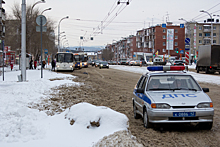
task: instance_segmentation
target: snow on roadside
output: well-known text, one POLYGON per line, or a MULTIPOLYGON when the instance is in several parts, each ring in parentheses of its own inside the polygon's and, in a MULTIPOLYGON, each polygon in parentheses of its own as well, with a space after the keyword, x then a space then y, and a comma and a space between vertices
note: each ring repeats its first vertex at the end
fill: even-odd
MULTIPOLYGON (((205 74, 197 73, 189 71, 187 72, 185 72, 193 76, 197 82, 209 83, 214 84, 220 85, 220 76, 205 74)), ((116 65, 110 65, 110 68, 126 71, 131 72, 142 74, 144 74, 150 71, 148 71, 146 66, 138 67, 140 66, 132 66, 116 65)), ((193 64, 192 66, 188 66, 190 67, 188 68, 195 69, 195 65, 193 64)))

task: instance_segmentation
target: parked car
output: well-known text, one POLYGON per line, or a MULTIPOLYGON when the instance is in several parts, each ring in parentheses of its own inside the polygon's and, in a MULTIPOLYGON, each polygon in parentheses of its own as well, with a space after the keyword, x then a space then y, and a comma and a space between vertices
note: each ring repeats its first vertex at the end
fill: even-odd
POLYGON ((132 59, 129 63, 130 66, 133 66, 135 61, 133 60, 132 59))
POLYGON ((183 60, 174 60, 172 64, 172 65, 179 66, 184 66, 184 64, 183 60))
POLYGON ((116 61, 112 61, 111 60, 110 65, 116 65, 118 63, 116 61))
POLYGON ((142 66, 142 62, 139 60, 135 60, 134 65, 135 66, 142 66))
POLYGON ((212 128, 214 115, 214 109, 212 101, 208 95, 204 92, 209 92, 209 88, 201 88, 192 75, 182 72, 182 70, 185 70, 185 66, 175 68, 175 66, 149 66, 146 68, 150 71, 158 71, 156 72, 149 72, 143 75, 142 76, 137 83, 133 91, 133 110, 134 118, 137 119, 143 116, 143 123, 146 128, 152 127, 152 124, 159 123, 189 123, 193 122, 197 124, 201 129, 205 129, 209 130, 212 128), (171 70, 178 70, 181 72, 168 72, 171 70))

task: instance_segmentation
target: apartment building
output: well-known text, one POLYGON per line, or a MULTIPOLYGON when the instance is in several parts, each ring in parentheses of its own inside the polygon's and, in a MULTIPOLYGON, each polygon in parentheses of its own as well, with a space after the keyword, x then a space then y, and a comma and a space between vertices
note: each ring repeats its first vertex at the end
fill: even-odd
POLYGON ((213 44, 216 45, 220 45, 220 24, 219 19, 206 19, 208 20, 204 20, 204 22, 187 22, 186 24, 187 28, 186 32, 186 37, 190 38, 190 45, 191 55, 193 56, 197 56, 198 52, 198 47, 201 45, 206 45, 211 44, 211 25, 213 25, 213 44))
POLYGON ((132 35, 131 35, 128 37, 124 38, 121 40, 115 42, 110 46, 109 47, 112 51, 113 53, 114 51, 113 58, 112 60, 117 61, 120 59, 124 58, 128 59, 132 59, 132 58, 134 54, 137 50, 136 45, 136 36, 132 35))
POLYGON ((153 54, 158 53, 158 55, 162 55, 166 56, 168 55, 178 57, 176 58, 180 57, 180 50, 184 50, 182 56, 184 56, 185 50, 185 42, 184 44, 185 36, 185 27, 180 27, 180 25, 174 25, 170 22, 169 21, 166 25, 162 24, 161 24, 137 31, 136 38, 137 54, 138 52, 141 57, 141 54, 146 53, 151 53, 153 54))

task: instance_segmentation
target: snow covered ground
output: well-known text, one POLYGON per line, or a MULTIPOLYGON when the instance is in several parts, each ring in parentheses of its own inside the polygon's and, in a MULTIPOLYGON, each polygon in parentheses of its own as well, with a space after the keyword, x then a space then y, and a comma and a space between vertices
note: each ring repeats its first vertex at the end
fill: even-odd
MULTIPOLYGON (((220 76, 212 75, 197 73, 188 71, 187 73, 192 75, 198 82, 210 83, 220 85, 220 76)), ((148 71, 146 66, 138 67, 140 66, 131 66, 115 65, 111 65, 110 68, 112 68, 120 70, 132 72, 137 73, 144 74, 148 71)), ((195 64, 188 66, 189 69, 195 69, 195 64)))
POLYGON ((26 72, 27 82, 18 82, 18 78, 17 75, 21 74, 16 65, 12 71, 8 68, 5 68, 4 80, 0 75, 0 147, 36 147, 43 146, 41 147, 49 146, 58 147, 62 146, 69 147, 67 146, 76 147, 87 147, 92 146, 105 136, 112 134, 115 132, 120 131, 127 130, 128 126, 128 119, 125 115, 103 106, 98 107, 87 103, 81 103, 74 105, 69 109, 58 115, 48 116, 44 112, 40 112, 37 110, 28 108, 28 105, 32 102, 36 102, 41 100, 50 94, 50 88, 64 84, 71 85, 78 85, 84 83, 77 83, 72 81, 73 76, 64 74, 58 74, 45 69, 43 72, 43 78, 41 78, 41 70, 27 70, 26 72), (101 126, 98 127, 91 122, 97 123, 101 126), (56 80, 50 80, 48 79, 58 79, 56 80))
MULTIPOLYGON (((63 84, 76 86, 84 83, 77 83, 73 81, 74 76, 52 72, 49 70, 43 70, 43 78, 41 78, 41 71, 39 66, 37 70, 26 70, 27 82, 18 82, 18 76, 21 72, 16 65, 12 71, 9 68, 5 68, 4 81, 2 75, 0 77, 0 147, 36 147, 43 146, 41 147, 50 146, 57 147, 64 146, 66 147, 71 146, 86 147, 95 146, 101 143, 100 140, 104 137, 112 134, 118 131, 127 131, 128 125, 128 118, 123 114, 117 112, 106 107, 99 106, 99 107, 86 103, 81 103, 74 105, 69 109, 60 114, 52 116, 47 116, 44 112, 40 112, 37 110, 28 108, 29 103, 41 101, 51 93, 50 89, 63 84)), ((192 72, 187 72, 190 74, 198 81, 203 82, 212 83, 220 85, 220 77, 213 75, 199 74, 192 72)), ((137 73, 145 74, 147 70, 146 67, 125 66, 113 65, 109 67, 112 68, 137 73)), ((107 142, 111 144, 110 140, 105 138, 107 144, 107 142)), ((191 66, 188 68, 196 68, 191 66)), ((47 65, 50 69, 50 65, 47 65)), ((113 138, 117 140, 117 137, 113 138)))

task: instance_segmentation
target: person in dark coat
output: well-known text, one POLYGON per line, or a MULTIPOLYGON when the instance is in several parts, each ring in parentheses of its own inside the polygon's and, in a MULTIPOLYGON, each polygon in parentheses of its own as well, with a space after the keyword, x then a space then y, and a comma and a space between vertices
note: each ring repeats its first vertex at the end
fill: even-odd
POLYGON ((46 62, 47 61, 43 60, 43 66, 41 67, 45 68, 46 62))
POLYGON ((52 70, 56 71, 55 70, 56 62, 53 58, 51 65, 52 63, 52 70))
POLYGON ((31 58, 30 64, 28 65, 30 65, 29 69, 33 69, 32 63, 33 65, 33 60, 31 58))

